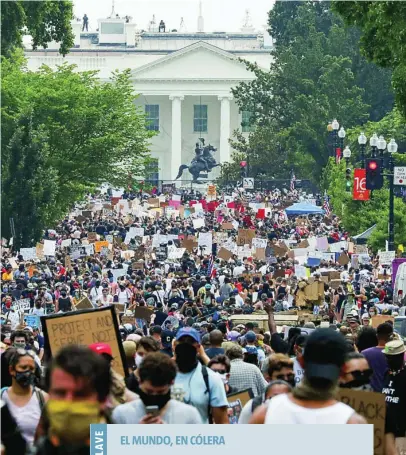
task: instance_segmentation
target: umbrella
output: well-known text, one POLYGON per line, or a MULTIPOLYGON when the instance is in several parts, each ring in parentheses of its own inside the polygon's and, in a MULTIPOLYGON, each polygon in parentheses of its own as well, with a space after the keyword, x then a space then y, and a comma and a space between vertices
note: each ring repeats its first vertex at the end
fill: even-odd
POLYGON ((289 216, 297 215, 316 214, 324 214, 324 210, 322 208, 306 202, 299 202, 301 203, 296 203, 289 207, 285 209, 286 214, 289 216))

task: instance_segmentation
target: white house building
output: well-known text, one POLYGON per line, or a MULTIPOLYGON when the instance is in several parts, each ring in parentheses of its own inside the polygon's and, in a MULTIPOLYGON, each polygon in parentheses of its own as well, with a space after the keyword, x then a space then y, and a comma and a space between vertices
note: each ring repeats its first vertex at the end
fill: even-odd
MULTIPOLYGON (((80 21, 74 21, 75 46, 65 58, 59 55, 57 43, 51 43, 47 49, 32 50, 27 42, 26 51, 29 69, 35 70, 43 64, 53 67, 65 61, 77 65, 78 70, 99 70, 100 79, 107 80, 114 69, 131 69, 135 92, 140 94, 136 102, 144 109, 149 122, 148 127, 158 133, 151 141, 151 154, 156 160, 156 169, 150 169, 155 179, 174 180, 181 164, 190 162, 194 155, 195 144, 200 137, 217 148, 215 159, 222 163, 229 161, 231 153, 229 139, 236 128, 248 133, 249 127, 245 124, 249 116, 249 112, 240 112, 230 92, 240 81, 251 81, 254 77, 239 59, 255 62, 261 67, 268 70, 271 63, 270 50, 273 43, 267 32, 257 33, 248 24, 238 33, 217 32, 213 33, 171 31, 159 32, 153 19, 147 31, 138 30, 135 24, 125 18, 99 19, 97 33, 82 33, 80 21)), ((203 19, 200 13, 197 29, 203 30, 203 19)), ((209 177, 219 175, 214 170, 209 177)))

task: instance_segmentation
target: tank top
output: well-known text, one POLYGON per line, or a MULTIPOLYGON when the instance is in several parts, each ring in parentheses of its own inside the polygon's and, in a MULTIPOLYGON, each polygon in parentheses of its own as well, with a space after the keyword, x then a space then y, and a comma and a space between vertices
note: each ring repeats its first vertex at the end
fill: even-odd
POLYGON ((59 307, 59 311, 66 312, 71 311, 72 307, 70 298, 66 298, 60 297, 58 300, 59 307))
POLYGON ((350 418, 355 412, 352 408, 345 404, 340 402, 328 407, 315 409, 305 408, 292 402, 287 394, 283 394, 272 398, 269 402, 264 424, 346 424, 350 418))
POLYGON ((35 434, 41 415, 41 407, 36 393, 34 392, 26 405, 22 407, 16 406, 10 399, 7 390, 3 393, 2 398, 7 404, 11 413, 14 418, 23 437, 29 444, 33 444, 35 434))

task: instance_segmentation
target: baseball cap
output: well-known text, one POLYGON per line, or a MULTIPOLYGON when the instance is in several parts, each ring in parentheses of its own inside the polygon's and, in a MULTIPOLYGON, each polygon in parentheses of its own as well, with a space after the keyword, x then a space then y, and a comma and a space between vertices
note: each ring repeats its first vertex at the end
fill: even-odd
POLYGON ((242 335, 238 332, 233 330, 227 334, 227 340, 230 341, 234 342, 238 340, 238 338, 242 335))
POLYGON ((320 328, 311 333, 307 341, 304 350, 303 356, 305 365, 305 374, 307 378, 322 378, 333 382, 337 380, 339 376, 341 367, 344 363, 345 356, 347 351, 347 344, 345 339, 340 333, 333 331, 328 328, 320 328))
POLYGON ((150 332, 151 336, 153 334, 157 334, 161 335, 162 331, 162 327, 158 325, 156 325, 150 328, 150 332))
POLYGON ((91 350, 97 354, 102 355, 100 354, 105 354, 113 358, 112 350, 109 344, 103 343, 94 343, 88 346, 91 350))
POLYGON ((406 352, 406 348, 403 341, 401 340, 394 340, 385 344, 384 353, 386 355, 398 355, 402 354, 406 352))
POLYGON ((252 343, 256 341, 256 335, 253 331, 249 331, 245 334, 245 338, 248 343, 252 343))
POLYGON ((184 327, 177 332, 176 336, 176 340, 180 340, 181 338, 185 336, 189 336, 195 340, 196 342, 200 344, 201 340, 200 334, 196 329, 188 327, 184 327))

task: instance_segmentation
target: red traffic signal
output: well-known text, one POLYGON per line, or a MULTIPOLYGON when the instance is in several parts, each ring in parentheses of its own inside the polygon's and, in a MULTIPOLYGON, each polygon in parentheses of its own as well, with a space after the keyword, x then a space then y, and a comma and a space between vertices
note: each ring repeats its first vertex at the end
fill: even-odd
POLYGON ((383 188, 383 177, 382 173, 381 164, 379 160, 373 158, 366 160, 366 190, 375 190, 383 188))
POLYGON ((241 167, 246 167, 247 163, 246 161, 241 161, 240 164, 241 167))

